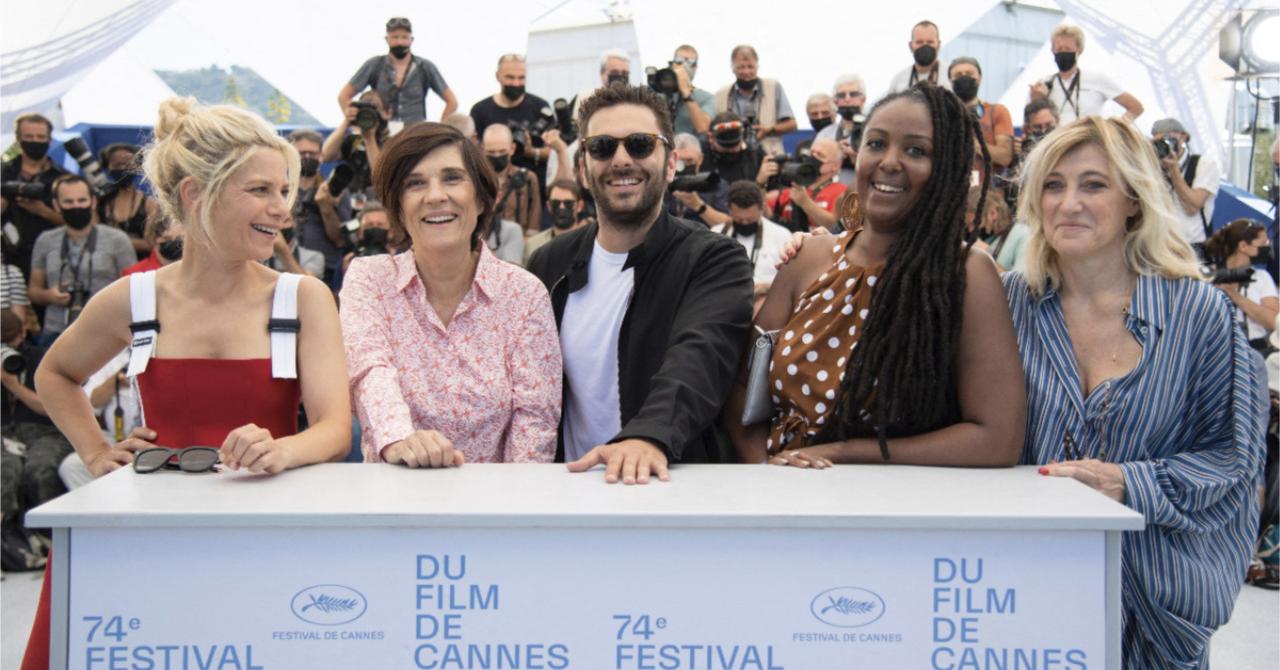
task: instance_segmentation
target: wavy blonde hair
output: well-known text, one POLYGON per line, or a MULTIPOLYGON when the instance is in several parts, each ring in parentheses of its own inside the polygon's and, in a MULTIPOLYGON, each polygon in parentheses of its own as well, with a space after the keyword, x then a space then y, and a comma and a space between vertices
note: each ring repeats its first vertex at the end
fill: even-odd
POLYGON ((1128 121, 1089 115, 1051 132, 1027 157, 1017 217, 1028 224, 1031 232, 1024 257, 1026 280, 1034 295, 1040 296, 1048 288, 1061 288, 1061 278, 1057 254, 1045 240, 1042 201, 1045 180, 1067 154, 1084 145, 1091 144, 1100 148, 1123 183, 1125 194, 1139 203, 1139 214, 1125 223, 1124 256, 1126 268, 1139 275, 1159 275, 1167 278, 1200 277, 1195 254, 1182 231, 1181 220, 1150 141, 1128 121))
POLYGON ((183 224, 188 237, 195 237, 213 247, 211 216, 213 207, 230 177, 247 162, 257 148, 279 151, 286 161, 288 180, 288 207, 292 208, 297 193, 300 163, 297 151, 264 120, 252 112, 230 105, 201 106, 193 97, 175 98, 161 102, 153 141, 145 150, 143 172, 152 185, 163 214, 183 224), (201 189, 200 207, 195 216, 189 216, 182 203, 179 184, 186 177, 192 177, 201 189))

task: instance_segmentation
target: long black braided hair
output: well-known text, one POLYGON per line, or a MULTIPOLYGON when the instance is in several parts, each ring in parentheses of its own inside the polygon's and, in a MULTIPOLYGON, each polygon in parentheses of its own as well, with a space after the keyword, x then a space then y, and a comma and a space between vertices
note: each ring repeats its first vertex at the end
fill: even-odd
MULTIPOLYGON (((984 178, 990 175, 990 156, 976 116, 949 90, 925 82, 884 98, 871 109, 867 122, 889 103, 902 98, 925 105, 932 119, 933 137, 932 173, 909 217, 905 230, 889 251, 883 272, 879 275, 862 335, 849 360, 832 420, 819 438, 821 442, 876 435, 884 460, 889 460, 887 437, 919 434, 956 422, 959 418, 956 365, 965 287, 965 259, 975 237, 965 235, 964 210, 975 154, 975 138, 981 149, 984 178)), ((987 189, 985 178, 977 211, 984 209, 987 189)))

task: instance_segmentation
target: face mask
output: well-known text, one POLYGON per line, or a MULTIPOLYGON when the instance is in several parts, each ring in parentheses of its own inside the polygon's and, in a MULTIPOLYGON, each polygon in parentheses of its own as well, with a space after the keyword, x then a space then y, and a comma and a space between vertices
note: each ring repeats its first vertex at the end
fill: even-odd
POLYGON ((845 121, 852 121, 853 117, 861 113, 861 106, 847 106, 843 107, 838 107, 838 113, 845 121))
POLYGON ((91 208, 85 207, 83 208, 64 208, 61 212, 63 218, 67 226, 75 230, 83 230, 90 224, 92 217, 92 212, 91 208))
POLYGON ((963 101, 967 103, 973 100, 977 97, 979 85, 978 81, 973 77, 967 75, 963 75, 956 78, 952 81, 952 88, 955 94, 963 101))
POLYGON ((181 238, 160 242, 157 246, 158 252, 162 257, 171 261, 176 261, 182 258, 184 247, 184 240, 181 238))
POLYGON ((1268 245, 1257 248, 1254 256, 1251 260, 1251 265, 1271 265, 1273 258, 1272 247, 1268 245))
POLYGON ((368 228, 361 235, 361 241, 364 246, 377 247, 385 247, 388 239, 388 230, 381 228, 368 228))
POLYGON ((1077 54, 1073 52, 1058 52, 1054 54, 1055 62, 1060 72, 1066 72, 1074 68, 1076 64, 1077 54))
POLYGON ((929 66, 935 62, 937 55, 937 51, 932 45, 924 45, 917 48, 913 52, 913 57, 916 64, 921 67, 929 66))
POLYGON ((312 177, 317 174, 320 163, 318 159, 312 158, 302 158, 300 164, 300 175, 303 177, 312 177))
POLYGON ((629 81, 629 76, 624 74, 609 74, 605 84, 611 86, 615 84, 627 85, 629 81))
POLYGON ((682 162, 678 162, 677 169, 677 176, 690 176, 696 174, 696 166, 692 164, 684 164, 682 162))
POLYGON ((487 156, 487 158, 493 168, 497 172, 502 172, 507 169, 509 162, 509 156, 505 155, 500 156, 487 156))
POLYGON ((833 119, 829 118, 814 119, 810 119, 811 126, 816 134, 833 123, 833 119))
POLYGON ((758 82, 758 79, 746 79, 738 78, 735 83, 739 89, 746 90, 754 89, 758 82))
POLYGON ((132 178, 133 176, 130 172, 121 170, 112 170, 107 172, 107 179, 117 188, 123 188, 132 185, 132 178))
POLYGON ((390 48, 390 52, 394 57, 398 59, 403 58, 408 54, 410 50, 410 46, 397 45, 399 46, 393 46, 390 48))
POLYGON ((502 94, 508 101, 515 101, 521 98, 525 93, 525 87, 522 85, 518 86, 514 85, 502 85, 502 94))
POLYGON ((576 219, 571 205, 558 205, 552 207, 551 212, 553 225, 558 229, 565 229, 569 228, 575 223, 576 219))
POLYGON ((296 228, 287 228, 280 231, 282 237, 287 244, 291 244, 295 238, 296 232, 296 228))
POLYGON ((20 145, 23 153, 32 160, 38 161, 43 159, 46 156, 50 146, 50 142, 21 141, 20 145))
POLYGON ((725 167, 732 166, 740 162, 744 153, 740 152, 735 152, 727 153, 713 152, 713 155, 717 164, 721 167, 725 167))
POLYGON ((744 237, 754 236, 758 232, 759 226, 759 221, 746 225, 733 222, 733 227, 735 236, 744 237))

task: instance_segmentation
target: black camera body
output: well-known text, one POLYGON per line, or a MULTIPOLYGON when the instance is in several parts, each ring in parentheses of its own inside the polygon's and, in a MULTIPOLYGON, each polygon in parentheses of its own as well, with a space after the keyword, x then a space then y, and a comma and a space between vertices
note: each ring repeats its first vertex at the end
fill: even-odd
POLYGON ((64 282, 59 288, 64 292, 70 294, 71 298, 67 306, 67 326, 73 324, 80 315, 88 301, 90 297, 90 287, 82 281, 77 281, 73 282, 64 282))
POLYGON ((668 190, 672 192, 697 192, 704 193, 715 192, 719 187, 721 179, 717 172, 704 172, 693 174, 677 176, 670 184, 668 190))
POLYGON ((6 374, 17 375, 25 371, 27 366, 27 362, 25 357, 22 353, 6 344, 0 344, 0 367, 6 374))
POLYGON ((1253 267, 1245 267, 1237 268, 1221 268, 1213 270, 1211 273, 1206 273, 1207 277, 1211 283, 1216 285, 1225 284, 1237 284, 1243 287, 1252 282, 1255 271, 1253 267))
POLYGON ((557 98, 553 104, 553 111, 556 123, 556 127, 559 129, 561 138, 566 144, 570 144, 577 139, 578 130, 573 115, 573 109, 569 102, 563 98, 557 98))
POLYGON ((1153 140, 1153 145, 1158 159, 1163 160, 1171 155, 1177 156, 1180 150, 1180 141, 1175 137, 1167 136, 1163 138, 1153 140))
POLYGON ((9 181, 0 183, 0 196, 7 198, 23 198, 35 200, 44 200, 49 194, 49 185, 42 182, 9 181))
POLYGON ((349 104, 357 109, 357 111, 354 123, 361 131, 367 131, 372 130, 378 127, 382 120, 377 108, 373 103, 364 101, 354 101, 349 104))
POLYGON ((541 137, 543 133, 557 127, 557 117, 551 108, 547 107, 542 109, 538 118, 532 121, 511 119, 506 122, 511 131, 513 140, 516 145, 515 155, 520 156, 526 153, 526 141, 531 142, 541 137))
POLYGON ((669 61, 667 67, 659 69, 654 67, 647 67, 645 70, 649 87, 656 92, 665 96, 679 96, 678 78, 674 70, 675 61, 669 61))
POLYGON ((852 127, 847 133, 847 135, 842 122, 837 126, 836 137, 837 141, 848 140, 852 149, 856 150, 860 147, 866 122, 866 115, 859 113, 854 115, 851 119, 852 127))
POLYGON ((776 178, 779 186, 784 187, 795 185, 807 187, 819 181, 821 162, 808 153, 797 156, 780 154, 769 157, 765 160, 770 160, 778 164, 779 172, 776 178))
POLYGON ((101 197, 108 195, 112 186, 93 152, 89 150, 87 143, 81 137, 73 137, 64 142, 64 148, 76 161, 81 167, 83 176, 89 183, 96 196, 101 197))

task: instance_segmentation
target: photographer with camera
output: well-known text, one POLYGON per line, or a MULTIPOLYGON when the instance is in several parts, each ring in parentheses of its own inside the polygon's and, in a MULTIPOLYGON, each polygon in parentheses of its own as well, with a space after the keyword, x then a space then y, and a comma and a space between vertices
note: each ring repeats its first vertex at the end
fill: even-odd
POLYGON ((728 194, 729 221, 713 227, 713 231, 727 235, 742 244, 751 262, 753 270, 753 313, 758 311, 778 271, 783 252, 791 237, 791 231, 763 216, 765 202, 764 191, 751 180, 738 180, 729 185, 728 194))
POLYGON ((341 262, 346 244, 341 229, 341 222, 353 218, 352 207, 346 188, 354 179, 355 167, 335 168, 327 182, 320 179, 319 170, 323 139, 317 131, 306 129, 297 129, 290 133, 288 139, 300 156, 299 186, 298 195, 293 207, 292 218, 297 230, 299 244, 303 247, 322 254, 324 259, 322 278, 335 292, 341 285, 341 262))
POLYGON ((512 161, 517 146, 510 127, 505 124, 492 124, 482 133, 482 149, 499 182, 499 194, 495 212, 498 218, 513 221, 523 229, 524 236, 529 237, 541 231, 542 211, 540 184, 536 174, 527 169, 514 165, 512 161))
POLYGON ((896 74, 891 81, 887 95, 911 88, 918 82, 925 81, 950 90, 951 83, 949 79, 940 75, 944 69, 939 59, 941 44, 939 28, 933 21, 923 20, 913 26, 908 46, 914 60, 913 64, 896 74))
POLYGON ((833 96, 839 121, 819 131, 817 138, 832 139, 836 141, 843 155, 843 159, 839 179, 840 183, 851 184, 854 176, 854 168, 865 122, 866 87, 861 75, 850 73, 839 76, 833 85, 833 96))
POLYGON ((844 156, 833 139, 819 139, 814 141, 809 155, 797 158, 785 155, 776 156, 768 160, 774 166, 767 172, 777 172, 781 188, 777 195, 769 198, 769 209, 773 214, 772 219, 794 232, 809 232, 820 227, 833 231, 837 223, 836 203, 849 186, 837 180, 844 156))
POLYGON ((1090 71, 1085 77, 1078 66, 1078 58, 1084 48, 1084 33, 1080 27, 1069 25, 1060 25, 1053 30, 1051 37, 1051 46, 1058 72, 1032 84, 1030 88, 1030 100, 1047 98, 1057 106, 1063 124, 1082 117, 1100 114, 1107 100, 1113 100, 1125 109, 1124 118, 1129 121, 1135 121, 1144 111, 1143 105, 1109 76, 1101 71, 1090 71))
POLYGON ((440 118, 444 118, 456 111, 458 104, 456 97, 435 65, 430 60, 410 54, 413 39, 411 22, 406 18, 394 17, 386 23, 386 38, 390 54, 375 56, 367 60, 339 93, 338 102, 344 114, 354 96, 366 88, 372 88, 380 94, 389 113, 389 131, 392 136, 408 125, 427 120, 425 99, 428 90, 435 91, 446 103, 440 118))
POLYGON ((33 304, 46 306, 39 344, 49 346, 78 316, 90 298, 122 275, 124 269, 136 263, 136 256, 127 234, 115 228, 96 225, 96 200, 86 179, 77 175, 60 176, 50 187, 56 209, 67 224, 42 233, 34 244, 28 291, 33 304))
MULTIPOLYGON (((346 159, 355 151, 361 151, 367 165, 372 165, 377 163, 381 147, 388 139, 388 115, 383 104, 381 96, 375 91, 366 91, 359 100, 351 102, 347 107, 343 120, 323 141, 320 159, 321 164, 346 159)), ((371 179, 367 177, 361 181, 367 190, 371 179)))
POLYGON ((731 63, 736 82, 720 89, 715 96, 715 109, 717 113, 734 112, 747 128, 747 142, 750 147, 760 146, 768 155, 783 153, 782 136, 797 129, 797 124, 782 85, 777 80, 758 77, 758 54, 751 45, 739 45, 731 52, 731 63))
MULTIPOLYGON (((947 72, 953 91, 977 119, 989 152, 990 161, 993 171, 1005 169, 1013 162, 1013 127, 1009 111, 1003 104, 980 101, 978 94, 982 79, 981 65, 975 58, 965 56, 956 58, 949 64, 947 72)), ((980 147, 976 147, 975 170, 981 173, 982 167, 980 147)), ((980 175, 984 180, 987 175, 980 175)))
POLYGON ((552 226, 526 240, 523 255, 523 264, 527 265, 534 252, 560 235, 584 226, 595 219, 585 208, 581 197, 581 189, 574 180, 557 180, 550 185, 548 192, 547 209, 552 226))
POLYGON ((1059 116, 1056 104, 1045 98, 1034 100, 1025 106, 1021 136, 1015 137, 1014 142, 1014 150, 1019 160, 1024 159, 1034 148, 1036 144, 1057 128, 1059 121, 1059 116))
POLYGON ((510 52, 500 57, 495 76, 501 88, 499 92, 477 102, 471 107, 470 114, 475 123, 475 131, 478 137, 482 137, 489 126, 496 123, 508 125, 517 136, 517 143, 520 150, 511 158, 516 166, 530 170, 537 175, 540 183, 545 183, 547 161, 552 151, 543 141, 542 134, 556 125, 556 118, 551 104, 545 100, 525 91, 526 75, 525 56, 510 52))
POLYGON ((4 225, 12 224, 16 228, 18 239, 14 244, 10 261, 29 277, 34 242, 41 233, 64 223, 61 217, 52 207, 52 195, 49 188, 57 178, 66 173, 48 158, 53 125, 46 117, 35 113, 24 113, 15 119, 15 135, 22 149, 17 159, 6 161, 0 167, 0 181, 2 185, 0 203, 4 225))
POLYGON ((185 232, 182 225, 173 221, 161 211, 148 221, 145 233, 145 238, 151 248, 151 253, 144 259, 124 269, 122 276, 155 270, 181 260, 185 243, 185 232))
POLYGON ((353 258, 394 253, 399 253, 401 241, 390 239, 392 231, 387 210, 378 201, 369 201, 357 216, 358 227, 355 232, 354 251, 347 253, 343 261, 344 275, 353 258))
POLYGON ((1208 239, 1203 248, 1214 272, 1211 279, 1212 283, 1224 292, 1237 307, 1236 316, 1245 329, 1250 345, 1266 357, 1272 351, 1267 338, 1271 331, 1275 329, 1280 307, 1275 280, 1268 272, 1274 264, 1273 250, 1265 225, 1243 217, 1226 224, 1208 239), (1257 269, 1254 265, 1261 265, 1264 269, 1257 269))
POLYGON ((699 135, 708 132, 715 109, 715 98, 710 92, 693 86, 698 64, 698 52, 693 46, 685 44, 678 47, 668 65, 677 78, 678 92, 680 97, 674 114, 674 129, 677 134, 684 133, 699 135))
POLYGON ((131 243, 140 260, 146 257, 152 248, 146 237, 146 224, 159 211, 156 202, 137 187, 137 175, 139 168, 139 147, 126 143, 112 143, 99 152, 100 164, 106 168, 107 187, 98 204, 99 219, 104 225, 119 229, 129 235, 131 243))
POLYGON ((727 208, 728 184, 713 167, 703 172, 704 156, 701 140, 688 132, 675 135, 672 151, 676 157, 676 176, 668 187, 670 197, 666 204, 668 215, 699 222, 709 227, 730 222, 724 210, 711 206, 703 199, 703 195, 727 208))
POLYGON ((1182 218, 1182 231, 1201 258, 1205 259, 1204 244, 1210 233, 1215 201, 1221 178, 1221 171, 1215 159, 1209 154, 1193 154, 1189 149, 1190 135, 1177 119, 1167 118, 1154 122, 1151 133, 1156 154, 1182 218))
POLYGON ((615 48, 606 50, 601 54, 599 62, 600 87, 586 89, 578 92, 570 103, 571 117, 577 120, 580 103, 593 95, 602 88, 617 83, 625 86, 629 85, 631 61, 630 56, 625 50, 615 48))
POLYGON ((811 95, 806 102, 806 113, 811 127, 815 135, 795 145, 798 152, 811 147, 812 141, 829 128, 833 128, 833 124, 837 121, 837 109, 833 96, 824 92, 819 92, 811 95))

